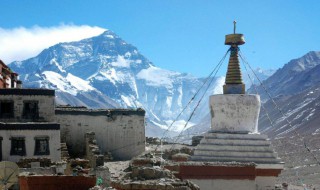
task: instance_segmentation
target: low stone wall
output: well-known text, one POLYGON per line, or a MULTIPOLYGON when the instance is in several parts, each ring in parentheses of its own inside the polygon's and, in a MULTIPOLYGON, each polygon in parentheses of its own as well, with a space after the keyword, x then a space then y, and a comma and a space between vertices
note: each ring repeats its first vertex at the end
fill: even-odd
POLYGON ((17 161, 17 166, 18 164, 19 168, 31 168, 33 163, 34 164, 38 165, 38 167, 50 167, 52 164, 50 159, 48 158, 22 158, 24 159, 20 159, 18 163, 17 161))
POLYGON ((19 168, 19 171, 20 175, 55 175, 56 173, 56 168, 54 167, 41 167, 37 168, 19 168))
POLYGON ((95 138, 95 134, 94 132, 90 132, 85 134, 86 152, 86 157, 89 161, 90 167, 93 168, 104 165, 104 157, 100 152, 99 146, 97 144, 95 138))

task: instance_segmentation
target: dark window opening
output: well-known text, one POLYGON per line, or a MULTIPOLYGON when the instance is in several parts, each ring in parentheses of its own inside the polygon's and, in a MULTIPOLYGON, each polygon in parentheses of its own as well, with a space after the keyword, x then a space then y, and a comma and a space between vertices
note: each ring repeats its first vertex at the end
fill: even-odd
POLYGON ((25 138, 23 137, 15 137, 11 138, 11 148, 10 155, 16 155, 25 156, 26 154, 25 142, 25 138))
POLYGON ((25 119, 30 119, 35 120, 39 118, 38 102, 36 101, 28 101, 24 102, 23 114, 22 117, 25 119))
POLYGON ((49 145, 49 137, 36 137, 35 140, 35 150, 34 155, 48 155, 50 154, 49 145))
POLYGON ((13 118, 14 116, 14 102, 12 101, 1 101, 0 104, 0 118, 13 118))

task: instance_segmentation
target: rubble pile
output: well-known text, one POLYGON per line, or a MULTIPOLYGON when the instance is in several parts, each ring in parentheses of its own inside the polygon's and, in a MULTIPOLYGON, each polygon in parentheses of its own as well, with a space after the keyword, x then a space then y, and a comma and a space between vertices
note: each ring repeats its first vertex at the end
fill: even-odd
POLYGON ((165 169, 161 167, 161 159, 157 158, 150 154, 146 154, 132 160, 129 167, 124 171, 127 173, 120 178, 114 181, 112 181, 111 186, 116 189, 121 190, 173 190, 177 189, 182 190, 199 190, 199 187, 192 183, 188 181, 182 181, 174 176, 170 170, 165 169))
POLYGON ((54 164, 50 161, 52 160, 48 158, 23 158, 18 161, 20 162, 17 162, 17 164, 19 167, 20 168, 31 168, 31 164, 33 163, 37 163, 40 165, 37 167, 49 167, 54 164))
POLYGON ((104 162, 108 162, 113 161, 113 157, 111 153, 112 152, 106 152, 104 155, 104 162))
POLYGON ((162 159, 170 160, 174 160, 174 158, 178 156, 178 157, 182 155, 186 156, 190 156, 193 155, 194 151, 194 149, 192 148, 186 147, 182 147, 179 149, 166 149, 163 153, 162 157, 164 158, 162 159))

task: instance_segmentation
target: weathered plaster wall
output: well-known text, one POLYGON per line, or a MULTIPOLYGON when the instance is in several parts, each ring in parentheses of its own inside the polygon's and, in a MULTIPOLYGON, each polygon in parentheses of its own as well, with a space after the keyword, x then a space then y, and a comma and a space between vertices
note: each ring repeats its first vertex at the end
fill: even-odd
POLYGON ((258 132, 257 128, 260 108, 260 97, 257 95, 251 95, 229 94, 225 94, 221 95, 214 95, 210 96, 211 123, 211 127, 213 131, 228 132, 240 132, 247 133, 249 132, 254 133, 258 132))
POLYGON ((280 164, 258 164, 256 170, 257 170, 256 182, 257 186, 257 190, 266 190, 273 189, 275 188, 276 180, 276 179, 280 174, 284 167, 284 164, 282 163, 278 163, 280 164))
POLYGON ((0 97, 0 101, 6 100, 15 102, 14 103, 14 118, 0 119, 0 121, 11 122, 20 122, 29 121, 22 118, 23 111, 24 101, 38 101, 39 115, 39 121, 44 121, 53 122, 55 118, 54 116, 55 112, 54 113, 55 103, 55 96, 37 95, 1 95, 0 97))
POLYGON ((273 189, 275 188, 276 180, 277 177, 273 176, 257 176, 256 178, 257 190, 268 190, 273 189))
POLYGON ((2 140, 2 160, 17 162, 22 158, 49 158, 54 162, 60 161, 61 154, 60 147, 60 131, 58 130, 1 130, 0 135, 3 139, 2 140), (11 146, 11 142, 10 138, 13 137, 25 137, 26 154, 25 156, 11 155, 10 154, 11 146), (34 155, 35 147, 35 137, 39 137, 39 136, 43 137, 44 136, 48 136, 49 138, 49 143, 50 155, 34 155))
POLYGON ((89 111, 81 111, 77 112, 71 111, 62 111, 56 110, 56 120, 61 126, 61 133, 62 141, 65 140, 71 153, 84 155, 85 143, 84 137, 87 132, 94 132, 97 142, 102 153, 111 152, 114 158, 119 159, 129 159, 141 153, 145 150, 145 128, 144 115, 131 113, 129 114, 124 113, 122 114, 113 114, 106 111, 96 114, 89 111))
POLYGON ((201 190, 225 190, 229 189, 230 190, 234 189, 239 190, 256 190, 255 180, 239 180, 231 179, 233 180, 215 179, 188 179, 193 182, 199 186, 201 190))

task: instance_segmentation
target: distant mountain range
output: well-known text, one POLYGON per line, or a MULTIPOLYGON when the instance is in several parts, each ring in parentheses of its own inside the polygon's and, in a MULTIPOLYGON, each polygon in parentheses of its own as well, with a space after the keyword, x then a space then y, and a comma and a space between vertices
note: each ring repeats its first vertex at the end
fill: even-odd
MULTIPOLYGON (((266 134, 271 138, 275 138, 283 136, 293 135, 294 131, 305 135, 306 134, 320 133, 320 60, 320 52, 313 51, 308 53, 300 58, 292 60, 263 81, 263 79, 256 70, 255 72, 263 83, 263 85, 274 101, 272 101, 262 86, 257 83, 255 87, 251 86, 247 91, 248 94, 260 94, 262 104, 259 121, 259 132, 266 134), (277 108, 274 103, 274 102, 277 104, 277 108), (287 119, 290 123, 288 125, 287 119)), ((197 134, 205 132, 210 128, 210 116, 208 113, 201 122, 184 132, 184 135, 193 134, 197 134)), ((243 72, 243 76, 248 75, 243 72)))
MULTIPOLYGON (((273 97, 280 95, 291 95, 296 94, 319 83, 320 79, 319 76, 320 72, 320 66, 319 68, 320 60, 320 52, 312 51, 305 55, 300 58, 292 60, 286 64, 280 69, 279 69, 270 77, 263 82, 264 85, 271 95, 273 97)), ((257 90, 263 100, 269 99, 266 93, 262 87, 258 86, 257 90)), ((255 94, 255 89, 251 88, 247 91, 255 94)))
MULTIPOLYGON (((166 129, 187 104, 206 79, 198 78, 191 75, 163 69, 156 66, 139 52, 137 48, 127 43, 111 31, 107 30, 101 35, 76 42, 60 43, 44 50, 37 56, 23 61, 13 62, 8 65, 16 72, 20 74, 20 78, 24 83, 24 87, 56 89, 57 99, 57 104, 83 105, 92 108, 136 108, 141 107, 147 111, 147 136, 161 136, 166 129)), ((300 126, 307 125, 310 132, 317 130, 313 119, 317 119, 318 101, 318 95, 320 67, 320 52, 311 52, 300 58, 292 60, 277 71, 257 69, 255 71, 259 78, 264 81, 264 85, 289 119, 292 126, 286 126, 281 115, 273 107, 273 103, 263 89, 258 85, 257 80, 253 81, 257 88, 266 109, 274 123, 272 128, 264 110, 261 111, 260 118, 259 130, 272 136, 285 134, 300 126)), ((209 96, 218 93, 222 93, 222 86, 224 82, 224 77, 213 78, 213 83, 209 88, 195 115, 187 127, 191 127, 187 133, 194 134, 205 132, 210 126, 210 119, 208 105, 209 96)), ((171 129, 169 135, 176 135, 184 126, 186 121, 199 100, 199 95, 185 111, 171 129)), ((243 79, 248 88, 251 84, 247 73, 243 73, 243 79)), ((248 89, 248 93, 255 93, 254 87, 248 89)))
MULTIPOLYGON (((146 110, 148 124, 147 131, 147 135, 154 136, 161 136, 163 132, 171 123, 191 99, 194 94, 203 83, 204 79, 195 77, 189 74, 181 73, 167 70, 157 67, 140 53, 137 48, 132 45, 127 43, 114 33, 108 30, 101 35, 76 42, 64 43, 60 43, 44 50, 37 56, 23 61, 10 62, 9 66, 20 75, 24 87, 35 88, 45 88, 56 89, 56 100, 57 104, 65 104, 86 106, 90 108, 115 108, 119 107, 132 108, 136 108, 140 107, 146 110)), ((224 77, 218 77, 213 79, 213 83, 208 90, 204 99, 199 108, 199 113, 204 112, 208 113, 208 95, 222 92, 222 85, 224 82, 224 77)), ((195 105, 199 99, 195 99, 193 103, 189 106, 170 130, 175 131, 181 130, 195 105)), ((202 120, 203 114, 196 114, 187 127, 202 120)))
MULTIPOLYGON (((56 90, 56 104, 82 105, 90 108, 136 108, 140 107, 146 110, 146 135, 162 137, 169 125, 184 108, 205 80, 188 74, 171 71, 157 67, 140 53, 136 47, 127 43, 114 33, 108 30, 101 35, 76 42, 60 43, 44 50, 37 56, 23 61, 9 63, 10 68, 19 74, 24 87, 35 88, 48 88, 56 90)), ((320 153, 319 141, 320 134, 320 52, 312 51, 297 59, 292 60, 276 71, 258 69, 254 71, 263 82, 264 89, 257 80, 252 81, 256 86, 252 86, 247 73, 243 72, 243 80, 248 88, 247 93, 259 93, 263 102, 259 122, 259 132, 266 134, 272 139, 272 143, 279 155, 286 163, 286 168, 283 172, 284 181, 296 181, 301 180, 297 174, 302 174, 306 182, 319 183, 319 169, 308 149, 319 159, 320 153), (272 98, 264 91, 265 87, 272 98), (275 107, 274 102, 276 103, 281 112, 275 107), (300 133, 298 137, 295 132, 300 133)), ((189 142, 192 135, 204 133, 210 129, 209 96, 213 94, 222 93, 222 86, 224 82, 224 77, 211 78, 213 82, 206 93, 203 100, 186 130, 180 137, 189 142)), ((168 136, 176 136, 183 128, 194 107, 199 103, 199 97, 205 92, 202 90, 169 131, 168 136)))
MULTIPOLYGON (((275 102, 282 111, 283 116, 275 106, 274 102, 270 100, 268 95, 260 85, 257 89, 262 98, 265 102, 264 106, 265 110, 261 109, 259 124, 259 130, 264 133, 268 134, 269 136, 274 137, 293 134, 294 130, 300 133, 307 134, 312 134, 320 130, 320 81, 320 52, 313 51, 308 53, 300 58, 292 60, 282 68, 276 71, 273 75, 263 82, 263 84, 275 102), (273 122, 272 126, 266 114, 267 113, 273 122), (291 123, 289 125, 286 119, 291 123)), ((249 91, 252 92, 253 88, 250 88, 249 91)))

